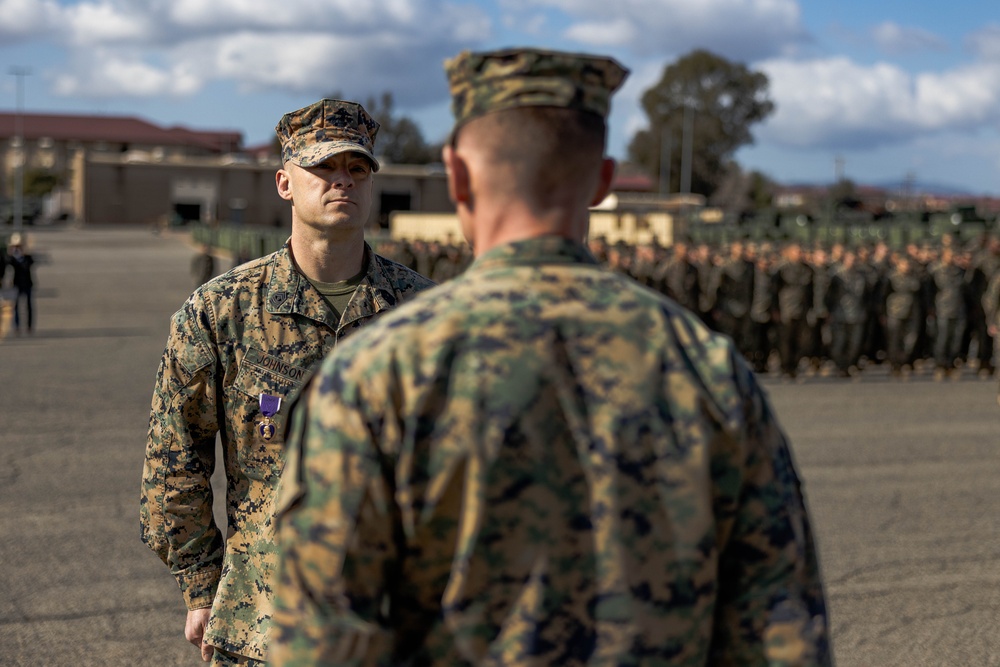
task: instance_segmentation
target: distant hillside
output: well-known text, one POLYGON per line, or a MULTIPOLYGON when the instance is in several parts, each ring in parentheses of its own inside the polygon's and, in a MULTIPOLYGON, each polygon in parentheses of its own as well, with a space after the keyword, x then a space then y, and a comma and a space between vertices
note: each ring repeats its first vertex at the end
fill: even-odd
POLYGON ((885 182, 871 184, 875 187, 881 188, 891 192, 900 192, 908 189, 912 194, 925 194, 946 197, 967 197, 980 196, 984 193, 977 193, 962 187, 937 183, 922 182, 918 181, 908 183, 904 181, 888 181, 885 182))

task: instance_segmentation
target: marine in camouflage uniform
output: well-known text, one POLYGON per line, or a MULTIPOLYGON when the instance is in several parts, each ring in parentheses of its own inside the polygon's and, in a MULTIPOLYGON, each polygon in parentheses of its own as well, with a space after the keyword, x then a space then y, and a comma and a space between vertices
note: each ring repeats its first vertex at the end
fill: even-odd
MULTIPOLYGON (((982 303, 989 333, 993 340, 994 347, 995 359, 1000 363, 1000 270, 997 270, 990 279, 982 299, 982 303)), ((1000 389, 998 389, 998 403, 1000 403, 1000 389)))
MULTIPOLYGON (((156 379, 142 480, 141 519, 143 541, 171 568, 189 610, 212 609, 202 641, 214 650, 214 664, 253 664, 264 659, 277 555, 274 540, 274 500, 284 457, 283 435, 287 406, 278 408, 271 426, 264 423, 261 394, 288 400, 298 390, 311 370, 334 345, 432 283, 409 269, 376 255, 361 237, 356 249, 364 272, 342 312, 337 312, 302 269, 291 248, 315 220, 307 220, 301 210, 308 205, 307 195, 296 190, 291 239, 280 251, 237 268, 199 288, 172 318, 169 337, 156 379), (216 434, 221 435, 228 529, 225 535, 213 519, 210 478, 216 466, 216 434)), ((378 127, 358 104, 325 100, 285 116, 276 130, 283 141, 285 169, 293 164, 346 180, 329 162, 342 158, 354 169, 355 155, 362 155, 378 168, 370 149, 378 127)), ((359 204, 350 224, 363 223, 368 212, 359 204)))
POLYGON ((967 322, 966 271, 956 262, 954 251, 949 246, 942 249, 940 261, 932 268, 930 273, 934 290, 934 310, 936 329, 934 344, 934 357, 936 368, 936 377, 939 379, 957 372, 955 364, 961 349, 961 341, 967 322))
POLYGON ((912 259, 905 254, 897 257, 894 266, 887 276, 885 309, 887 317, 887 354, 891 367, 891 374, 895 376, 911 371, 921 324, 925 316, 921 303, 922 287, 921 280, 914 269, 912 259))
POLYGON ((720 331, 728 335, 733 339, 741 353, 748 358, 753 354, 752 335, 752 322, 750 315, 754 292, 754 264, 745 256, 742 242, 736 241, 731 244, 729 257, 719 266, 716 281, 718 288, 718 303, 719 315, 717 319, 720 331))
POLYGON ((813 269, 803 261, 801 248, 798 243, 793 242, 784 248, 784 260, 775 267, 772 279, 772 286, 776 294, 776 301, 779 313, 778 332, 778 341, 782 372, 789 377, 796 377, 799 364, 806 346, 808 331, 807 315, 812 306, 813 288, 813 269))
POLYGON ((865 270, 857 264, 858 256, 851 250, 844 253, 843 261, 832 274, 827 295, 827 302, 831 317, 831 332, 832 336, 831 355, 842 377, 859 373, 858 363, 861 355, 868 307, 869 285, 868 276, 865 270))
POLYGON ((728 337, 711 333, 698 317, 620 273, 600 267, 584 245, 588 203, 600 199, 612 180, 613 162, 601 159, 608 98, 627 73, 610 59, 530 50, 461 55, 447 64, 458 124, 444 159, 460 219, 478 257, 463 275, 413 300, 331 353, 294 411, 280 502, 278 539, 282 555, 270 665, 335 665, 829 664, 826 616, 810 525, 788 445, 760 388, 728 337), (523 175, 562 156, 577 175, 521 189, 523 175), (493 236, 496 207, 516 209, 499 223, 512 236, 493 236), (557 128, 560 135, 539 148, 533 139, 557 128), (484 185, 496 173, 506 174, 495 190, 484 185), (562 217, 552 220, 549 207, 560 207, 562 217))

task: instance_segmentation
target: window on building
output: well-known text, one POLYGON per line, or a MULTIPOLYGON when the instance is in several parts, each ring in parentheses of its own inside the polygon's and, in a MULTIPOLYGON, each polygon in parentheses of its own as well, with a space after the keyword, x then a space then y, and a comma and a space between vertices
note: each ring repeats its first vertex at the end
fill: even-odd
POLYGON ((383 191, 380 195, 378 219, 380 229, 389 229, 389 222, 390 214, 394 211, 408 211, 412 210, 412 198, 410 193, 393 192, 383 191))
POLYGON ((174 211, 176 218, 183 222, 195 222, 201 220, 201 204, 195 203, 174 203, 174 211))

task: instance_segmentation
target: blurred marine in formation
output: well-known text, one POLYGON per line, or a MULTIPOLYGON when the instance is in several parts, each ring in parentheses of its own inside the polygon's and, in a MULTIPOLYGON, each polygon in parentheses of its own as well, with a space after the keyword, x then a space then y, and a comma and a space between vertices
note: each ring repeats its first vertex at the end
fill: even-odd
POLYGON ((243 265, 200 286, 173 317, 166 348, 156 377, 142 480, 141 515, 142 540, 167 564, 179 585, 188 609, 184 635, 215 665, 264 665, 277 557, 274 539, 275 494, 285 455, 284 436, 288 401, 328 350, 432 283, 413 271, 375 254, 363 238, 371 206, 373 174, 380 166, 373 153, 378 125, 358 103, 326 99, 283 116, 276 129, 282 145, 282 167, 276 174, 277 192, 292 205, 292 233, 282 250, 243 265), (226 486, 215 490, 209 481, 216 464, 216 435, 221 437, 226 486), (225 494, 226 536, 213 518, 213 493, 225 494))
POLYGON ((843 377, 861 377, 863 368, 887 362, 892 378, 907 379, 916 372, 933 371, 935 379, 959 378, 965 369, 984 379, 994 376, 997 367, 994 293, 991 289, 1000 270, 1000 238, 985 234, 962 247, 947 234, 935 244, 911 242, 894 250, 881 240, 873 245, 836 243, 805 248, 798 241, 772 242, 739 238, 712 248, 700 243, 695 252, 683 238, 676 241, 672 249, 646 245, 607 244, 602 238, 589 240, 593 250, 607 250, 605 264, 697 312, 707 325, 730 336, 758 373, 776 370, 789 379, 803 373, 834 373, 843 377))
POLYGON ((615 271, 603 270, 585 246, 590 206, 600 201, 610 186, 615 163, 603 157, 610 97, 627 72, 608 58, 533 50, 463 53, 446 64, 457 123, 443 157, 460 222, 476 258, 463 274, 420 296, 333 351, 302 395, 293 415, 278 518, 281 561, 270 663, 276 665, 540 665, 629 664, 826 665, 830 663, 826 611, 810 523, 788 444, 754 375, 728 337, 714 334, 692 313, 615 271))

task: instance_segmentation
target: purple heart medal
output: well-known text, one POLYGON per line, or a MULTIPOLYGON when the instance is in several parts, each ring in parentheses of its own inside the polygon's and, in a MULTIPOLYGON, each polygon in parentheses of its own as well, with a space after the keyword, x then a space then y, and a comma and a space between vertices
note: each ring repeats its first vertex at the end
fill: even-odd
POLYGON ((272 417, 277 413, 280 408, 281 402, 281 397, 262 393, 259 399, 260 409, 262 416, 261 420, 257 422, 257 431, 261 439, 266 442, 272 440, 276 432, 276 425, 272 417))

